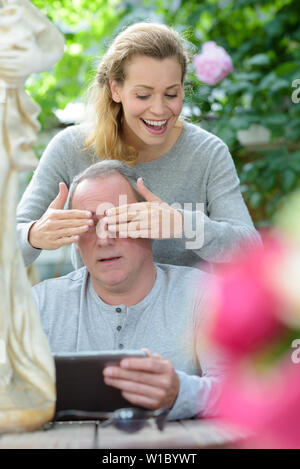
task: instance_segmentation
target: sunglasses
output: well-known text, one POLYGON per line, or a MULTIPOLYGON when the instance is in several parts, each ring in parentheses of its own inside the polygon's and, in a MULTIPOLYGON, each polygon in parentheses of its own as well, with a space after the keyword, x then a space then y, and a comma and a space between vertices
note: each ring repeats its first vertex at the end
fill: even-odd
POLYGON ((45 429, 49 429, 52 428, 56 421, 75 419, 78 420, 101 420, 106 419, 101 425, 102 429, 112 424, 117 429, 129 433, 133 433, 137 432, 143 428, 149 419, 154 419, 157 427, 162 432, 164 428, 169 410, 165 409, 160 409, 152 411, 131 407, 133 408, 123 408, 110 412, 91 412, 76 410, 65 410, 57 412, 54 421, 47 424, 45 429))

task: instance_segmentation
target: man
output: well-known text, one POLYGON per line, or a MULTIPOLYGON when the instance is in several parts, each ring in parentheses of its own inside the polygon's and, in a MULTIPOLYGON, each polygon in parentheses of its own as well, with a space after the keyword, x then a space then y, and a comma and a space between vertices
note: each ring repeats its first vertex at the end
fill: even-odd
POLYGON ((111 206, 119 206, 121 196, 130 205, 141 201, 136 189, 136 176, 134 170, 117 161, 103 161, 91 166, 74 179, 70 189, 68 207, 77 210, 92 211, 94 223, 76 240, 76 246, 86 266, 60 278, 46 280, 33 288, 43 326, 53 353, 122 349, 147 349, 147 357, 124 359, 118 367, 108 367, 103 371, 106 384, 119 388, 130 403, 151 409, 170 408, 169 419, 189 418, 197 414, 202 416, 211 414, 219 390, 222 365, 199 349, 199 324, 205 311, 204 295, 206 275, 197 269, 153 263, 151 239, 142 238, 124 238, 116 234, 112 235, 106 229, 106 209, 111 206))

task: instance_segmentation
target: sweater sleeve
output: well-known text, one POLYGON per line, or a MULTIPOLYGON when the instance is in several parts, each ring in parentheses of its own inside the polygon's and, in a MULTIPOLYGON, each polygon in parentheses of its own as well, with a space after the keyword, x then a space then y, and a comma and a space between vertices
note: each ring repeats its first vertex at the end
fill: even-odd
POLYGON ((214 154, 207 169, 206 204, 197 204, 194 210, 181 210, 184 218, 184 230, 182 240, 186 249, 191 249, 202 259, 209 262, 227 262, 231 260, 233 252, 244 243, 261 243, 260 235, 255 229, 240 190, 240 184, 232 158, 226 145, 221 140, 214 150, 214 154))
POLYGON ((179 379, 180 386, 178 395, 174 404, 168 415, 168 420, 173 420, 190 418, 195 416, 208 418, 217 416, 218 410, 218 404, 222 389, 222 384, 227 374, 229 367, 229 357, 222 351, 208 342, 206 335, 207 326, 204 320, 209 313, 209 300, 210 288, 208 283, 200 298, 195 304, 193 314, 194 353, 199 369, 199 375, 190 375, 180 370, 175 370, 179 379))
POLYGON ((69 134, 68 129, 56 135, 50 142, 41 158, 32 178, 23 195, 17 209, 17 235, 18 243, 22 253, 25 264, 27 266, 36 260, 42 250, 33 248, 28 241, 28 233, 31 225, 43 215, 52 201, 57 195, 59 191, 59 182, 65 182, 69 188, 69 178, 65 164, 65 156, 69 151, 69 134))
POLYGON ((201 362, 202 376, 190 375, 180 370, 176 370, 180 385, 178 395, 175 403, 169 413, 168 419, 173 420, 190 418, 195 416, 208 418, 217 416, 217 407, 222 387, 222 383, 225 377, 226 371, 226 363, 215 357, 207 358, 204 359, 202 353, 201 362))

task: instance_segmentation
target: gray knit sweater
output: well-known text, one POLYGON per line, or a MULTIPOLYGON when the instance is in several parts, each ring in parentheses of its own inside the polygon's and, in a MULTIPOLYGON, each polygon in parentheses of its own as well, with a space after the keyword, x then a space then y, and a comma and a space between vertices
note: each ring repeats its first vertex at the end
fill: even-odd
MULTIPOLYGON (((144 180, 146 186, 165 202, 181 210, 184 216, 184 233, 180 239, 153 240, 153 255, 156 262, 178 265, 193 266, 201 266, 201 261, 214 262, 226 262, 230 260, 233 252, 243 241, 259 242, 260 238, 254 227, 240 191, 239 181, 229 149, 218 137, 195 125, 185 122, 180 136, 171 150, 156 160, 137 164, 135 169, 144 180)), ((57 134, 48 145, 42 157, 31 181, 23 195, 17 210, 18 240, 26 265, 30 265, 38 256, 41 250, 32 248, 28 241, 28 232, 33 222, 41 217, 51 202, 58 194, 59 182, 63 181, 69 187, 75 175, 99 160, 91 149, 86 150, 83 145, 86 126, 81 125, 69 127, 57 134)), ((75 269, 83 265, 80 256, 74 250, 72 259, 75 269)))

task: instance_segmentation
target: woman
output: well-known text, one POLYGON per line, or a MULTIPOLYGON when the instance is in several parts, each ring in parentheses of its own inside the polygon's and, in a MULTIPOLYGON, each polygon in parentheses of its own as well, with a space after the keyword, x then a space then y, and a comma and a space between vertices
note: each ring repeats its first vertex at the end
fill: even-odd
MULTIPOLYGON (((67 128, 54 137, 48 146, 31 181, 24 194, 18 208, 18 225, 19 241, 26 264, 33 262, 42 249, 55 249, 65 244, 73 243, 93 222, 91 214, 74 210, 63 210, 70 184, 74 176, 98 159, 117 159, 136 166, 137 173, 143 178, 138 181, 139 192, 146 201, 140 203, 133 222, 125 204, 106 213, 107 230, 113 236, 120 232, 133 237, 141 236, 153 238, 154 261, 158 262, 190 266, 198 266, 201 260, 212 262, 225 262, 230 260, 233 251, 246 240, 259 241, 259 236, 255 230, 239 189, 239 182, 232 159, 227 147, 219 138, 195 125, 185 122, 180 116, 184 95, 184 85, 188 56, 177 33, 164 25, 152 23, 139 23, 129 27, 118 35, 102 59, 90 94, 91 123, 67 128), (170 220, 170 229, 164 229, 164 220, 170 220)), ((78 257, 74 262, 75 267, 82 265, 78 257)))

